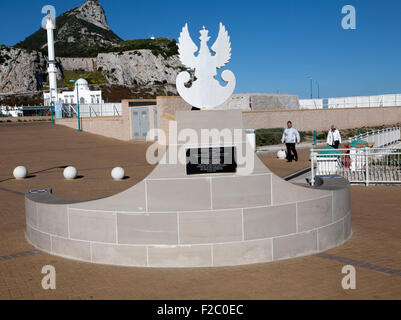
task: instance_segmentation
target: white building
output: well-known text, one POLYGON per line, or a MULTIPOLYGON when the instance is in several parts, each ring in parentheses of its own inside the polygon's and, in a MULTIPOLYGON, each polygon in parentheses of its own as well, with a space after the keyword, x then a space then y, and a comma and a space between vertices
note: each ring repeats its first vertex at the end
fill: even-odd
MULTIPOLYGON (((102 91, 90 91, 88 83, 85 79, 80 79, 75 82, 74 91, 64 91, 57 94, 58 100, 65 104, 77 104, 77 97, 79 97, 79 104, 99 104, 103 103, 102 96, 102 91), (78 92, 76 91, 78 86, 78 92)), ((50 106, 52 101, 49 93, 44 93, 44 106, 50 106)))
POLYGON ((18 117, 23 116, 23 109, 22 107, 0 106, 0 117, 18 117))

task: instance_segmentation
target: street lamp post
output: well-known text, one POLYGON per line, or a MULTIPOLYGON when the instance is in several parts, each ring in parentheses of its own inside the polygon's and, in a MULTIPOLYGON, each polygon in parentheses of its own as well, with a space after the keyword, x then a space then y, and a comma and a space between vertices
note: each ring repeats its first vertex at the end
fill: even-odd
POLYGON ((79 95, 79 89, 78 82, 76 83, 77 97, 77 105, 78 121, 78 132, 82 132, 81 128, 80 113, 79 95))
MULTIPOLYGON (((80 115, 80 111, 79 98, 79 94, 78 90, 79 90, 78 82, 76 82, 77 99, 77 109, 78 125, 78 132, 82 132, 81 126, 80 115)), ((75 81, 75 79, 69 79, 70 83, 74 83, 75 81)))
POLYGON ((54 102, 52 102, 51 107, 51 121, 54 126, 54 116, 53 112, 54 106, 54 102))
POLYGON ((310 79, 310 99, 313 99, 313 78, 310 76, 307 77, 310 79))
POLYGON ((318 99, 320 99, 320 86, 319 82, 315 80, 317 85, 318 93, 318 99))

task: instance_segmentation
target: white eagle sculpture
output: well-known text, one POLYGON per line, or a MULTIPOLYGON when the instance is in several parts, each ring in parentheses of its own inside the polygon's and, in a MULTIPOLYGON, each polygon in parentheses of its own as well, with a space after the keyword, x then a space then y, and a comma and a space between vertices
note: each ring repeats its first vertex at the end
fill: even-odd
POLYGON ((194 70, 196 79, 189 88, 184 85, 190 81, 190 74, 186 71, 182 72, 177 76, 176 83, 178 92, 183 99, 192 106, 203 110, 212 109, 223 104, 232 94, 235 88, 236 82, 235 75, 229 70, 222 71, 221 78, 227 84, 223 87, 219 81, 214 78, 217 76, 217 69, 224 67, 231 58, 231 49, 230 38, 224 25, 220 22, 220 30, 216 41, 210 49, 216 54, 212 55, 207 44, 210 39, 208 32, 204 26, 200 33, 200 48, 197 56, 194 55, 198 50, 198 48, 191 38, 189 32, 187 23, 183 28, 179 38, 178 48, 179 52, 179 57, 182 64, 189 69, 194 70))

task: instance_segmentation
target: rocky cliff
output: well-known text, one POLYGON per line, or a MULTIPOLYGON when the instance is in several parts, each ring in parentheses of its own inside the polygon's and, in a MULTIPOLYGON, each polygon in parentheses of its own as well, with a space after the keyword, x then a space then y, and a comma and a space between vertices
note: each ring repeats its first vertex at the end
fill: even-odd
MULTIPOLYGON (((92 84, 109 86, 115 85, 135 88, 135 91, 147 93, 147 97, 151 96, 176 94, 175 81, 177 74, 183 69, 177 56, 165 57, 153 54, 151 50, 135 50, 118 53, 107 53, 99 54, 97 58, 57 58, 59 70, 58 75, 58 80, 66 79, 65 83, 69 84, 69 70, 76 71, 85 71, 97 75, 101 73, 104 83, 97 82, 92 84)), ((42 90, 48 79, 47 69, 48 65, 46 56, 40 52, 2 46, 0 50, 0 94, 12 94, 38 91, 42 90)))
POLYGON ((102 71, 106 78, 110 84, 126 85, 157 84, 175 84, 175 80, 178 73, 181 69, 181 64, 177 56, 173 56, 165 58, 160 55, 155 55, 149 50, 136 50, 120 53, 111 53, 99 54, 97 58, 97 66, 98 70, 102 71))
POLYGON ((61 65, 64 71, 65 70, 78 71, 78 70, 87 71, 94 71, 98 68, 96 66, 97 64, 97 59, 95 58, 71 58, 59 57, 61 58, 57 58, 57 60, 61 65))
POLYGON ((105 12, 103 8, 100 4, 98 0, 89 0, 77 8, 71 11, 68 15, 74 15, 78 18, 86 21, 90 23, 106 30, 110 30, 107 20, 105 12))
MULTIPOLYGON (((89 0, 80 6, 63 14, 56 19, 55 42, 55 49, 58 56, 65 57, 81 57, 96 56, 98 52, 117 46, 123 40, 110 30, 104 10, 97 0, 89 0)), ((46 54, 47 46, 47 37, 46 30, 41 29, 17 44, 18 47, 40 51, 46 54)))
MULTIPOLYGON (((130 92, 139 92, 138 97, 144 93, 148 95, 176 94, 175 83, 176 75, 183 69, 177 56, 178 50, 175 40, 164 38, 131 40, 123 41, 110 30, 104 10, 97 0, 88 0, 80 6, 63 14, 56 19, 55 42, 55 49, 59 68, 58 79, 63 80, 59 87, 71 86, 70 78, 86 77, 91 85, 105 85, 108 91, 112 86, 124 86, 128 88, 130 92)), ((16 93, 42 90, 47 80, 47 37, 45 29, 41 29, 14 47, 1 47, 0 66, 0 94, 16 93)))
POLYGON ((13 48, 2 46, 0 49, 0 93, 16 93, 38 91, 43 88, 43 84, 47 78, 47 62, 46 58, 42 53, 34 51, 29 51, 17 48, 13 48))

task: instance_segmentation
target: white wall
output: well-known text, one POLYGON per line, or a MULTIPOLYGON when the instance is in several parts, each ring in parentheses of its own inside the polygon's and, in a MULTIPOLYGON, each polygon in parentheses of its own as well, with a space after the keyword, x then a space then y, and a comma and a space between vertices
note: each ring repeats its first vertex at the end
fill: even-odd
MULTIPOLYGON (((351 108, 374 107, 382 107, 401 106, 401 94, 388 94, 390 95, 366 96, 349 97, 335 98, 328 98, 327 108, 331 109, 340 108, 351 108)), ((300 99, 300 109, 320 109, 324 108, 323 103, 323 99, 300 99)))

